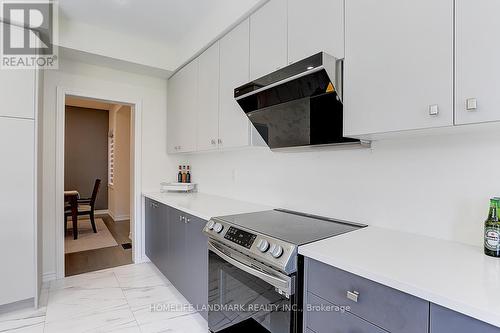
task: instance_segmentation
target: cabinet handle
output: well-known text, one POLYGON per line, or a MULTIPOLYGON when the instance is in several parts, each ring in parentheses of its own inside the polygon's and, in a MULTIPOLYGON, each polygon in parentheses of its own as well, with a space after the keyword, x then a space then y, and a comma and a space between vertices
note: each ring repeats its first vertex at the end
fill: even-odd
POLYGON ((215 145, 216 144, 216 140, 214 139, 212 139, 211 142, 212 145, 215 145))
POLYGON ((475 98, 468 98, 466 101, 466 110, 469 111, 473 111, 477 110, 477 99, 475 98))
POLYGON ((185 222, 186 224, 190 222, 190 218, 185 218, 185 222))
POLYGON ((357 303, 358 301, 359 296, 359 292, 355 291, 347 291, 347 295, 346 295, 348 299, 352 301, 357 303))
POLYGON ((438 104, 432 104, 434 105, 429 105, 429 115, 433 116, 437 116, 439 113, 439 108, 438 104))
POLYGON ((219 144, 222 144, 223 143, 222 139, 219 138, 218 141, 219 144))
POLYGON ((181 216, 179 216, 179 221, 182 221, 183 219, 183 217, 181 216))

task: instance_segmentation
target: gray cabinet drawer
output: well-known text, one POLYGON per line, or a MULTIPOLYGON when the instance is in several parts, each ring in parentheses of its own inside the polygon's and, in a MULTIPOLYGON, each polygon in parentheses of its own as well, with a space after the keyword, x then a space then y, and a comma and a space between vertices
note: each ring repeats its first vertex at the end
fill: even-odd
POLYGON ((430 320, 430 333, 500 333, 500 328, 495 327, 467 316, 431 303, 430 320))
POLYGON ((310 308, 306 308, 306 323, 307 327, 317 333, 387 333, 386 331, 348 312, 335 311, 335 306, 311 293, 308 293, 307 302, 310 308))
POLYGON ((393 333, 428 333, 429 303, 426 301, 388 287, 311 259, 306 258, 307 280, 306 290, 322 297, 332 303, 339 306, 350 306, 352 313, 393 333), (347 298, 347 292, 359 292, 357 303, 347 298))

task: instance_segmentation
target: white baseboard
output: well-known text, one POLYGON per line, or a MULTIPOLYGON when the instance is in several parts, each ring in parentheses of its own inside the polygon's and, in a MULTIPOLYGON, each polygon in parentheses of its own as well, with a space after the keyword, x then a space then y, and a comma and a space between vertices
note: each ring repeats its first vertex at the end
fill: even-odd
POLYGON ((141 256, 143 257, 135 258, 137 259, 133 262, 136 264, 151 262, 151 260, 145 255, 141 256))
POLYGON ((130 215, 115 215, 112 211, 108 211, 109 216, 116 222, 121 221, 130 220, 130 215))
POLYGON ((53 280, 56 280, 57 277, 56 272, 46 272, 48 273, 43 273, 42 280, 44 283, 49 282, 53 280))
POLYGON ((101 215, 110 214, 109 210, 105 209, 107 210, 95 210, 94 213, 96 215, 101 215))
POLYGON ((27 309, 33 308, 34 302, 34 298, 30 298, 28 299, 22 300, 11 303, 4 304, 0 305, 0 314, 11 312, 18 310, 27 309))

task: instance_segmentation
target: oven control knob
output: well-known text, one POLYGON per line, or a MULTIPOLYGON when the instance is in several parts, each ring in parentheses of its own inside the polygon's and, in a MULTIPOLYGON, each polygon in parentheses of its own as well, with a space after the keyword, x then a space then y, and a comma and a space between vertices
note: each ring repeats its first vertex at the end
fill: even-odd
POLYGON ((207 229, 209 230, 213 230, 214 228, 215 222, 213 221, 209 221, 207 224, 207 229))
POLYGON ((218 223, 215 223, 214 227, 213 225, 213 230, 218 233, 221 233, 222 232, 224 228, 222 224, 218 223))
POLYGON ((257 245, 258 249, 262 252, 264 253, 265 252, 269 249, 269 244, 267 240, 261 239, 260 240, 257 245))
POLYGON ((271 247, 270 251, 271 255, 275 258, 280 258, 283 253, 283 248, 279 245, 275 245, 274 243, 271 247))

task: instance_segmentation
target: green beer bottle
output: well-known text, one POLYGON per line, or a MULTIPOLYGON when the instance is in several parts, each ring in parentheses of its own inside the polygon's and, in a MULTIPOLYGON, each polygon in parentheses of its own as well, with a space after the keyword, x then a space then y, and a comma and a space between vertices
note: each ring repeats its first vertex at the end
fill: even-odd
POLYGON ((485 223, 485 234, 484 251, 486 255, 500 258, 500 224, 498 215, 498 211, 500 204, 499 198, 494 198, 490 200, 490 207, 488 217, 485 223))

